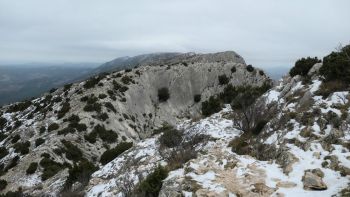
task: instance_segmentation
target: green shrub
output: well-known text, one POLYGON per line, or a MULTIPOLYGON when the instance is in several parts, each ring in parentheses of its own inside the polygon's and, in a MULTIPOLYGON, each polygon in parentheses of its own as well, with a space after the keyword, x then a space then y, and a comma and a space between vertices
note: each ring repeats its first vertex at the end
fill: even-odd
POLYGON ((231 73, 235 73, 236 71, 236 67, 234 65, 231 69, 231 73))
POLYGON ((91 143, 95 143, 96 141, 97 136, 98 136, 105 142, 112 143, 117 141, 118 135, 114 131, 110 130, 106 130, 104 126, 98 125, 96 125, 93 130, 93 131, 89 133, 90 134, 84 136, 85 139, 91 143))
POLYGON ((15 143, 13 147, 14 147, 16 153, 22 153, 20 154, 24 155, 29 153, 30 142, 28 141, 24 142, 17 142, 16 145, 15 143))
POLYGON ((20 141, 20 136, 21 135, 17 134, 14 136, 13 137, 11 141, 12 143, 16 143, 19 139, 20 141))
POLYGON ((116 134, 113 130, 109 130, 105 129, 106 128, 100 125, 96 125, 98 126, 95 126, 94 131, 98 133, 99 137, 105 142, 111 143, 116 142, 118 137, 117 132, 116 134))
MULTIPOLYGON (((113 82, 112 82, 114 90, 118 90, 123 86, 121 85, 117 82, 117 81, 113 80, 113 82)), ((110 93, 109 92, 109 94, 110 94, 110 93)))
POLYGON ((88 183, 93 172, 94 172, 99 169, 92 163, 85 159, 84 159, 77 164, 79 165, 74 165, 73 168, 69 169, 69 175, 66 180, 65 185, 64 184, 65 189, 70 189, 72 185, 76 182, 78 182, 82 184, 82 186, 86 186, 88 183))
POLYGON ((322 62, 317 57, 311 58, 312 57, 308 57, 306 58, 302 58, 296 61, 295 65, 289 72, 290 76, 292 77, 297 75, 306 76, 311 68, 317 63, 322 62))
POLYGON ((0 130, 2 130, 6 124, 7 123, 7 119, 2 117, 0 117, 0 130))
POLYGON ((7 135, 2 132, 0 132, 0 142, 7 138, 8 135, 7 135))
POLYGON ((111 149, 107 150, 101 155, 100 162, 104 165, 111 161, 127 150, 131 148, 133 144, 132 142, 121 142, 115 147, 111 149))
POLYGON ((46 130, 46 129, 43 125, 42 128, 41 126, 39 130, 40 134, 44 133, 46 130))
POLYGON ((265 75, 264 71, 260 70, 259 69, 259 73, 261 76, 265 75))
POLYGON ((247 69, 248 72, 253 72, 254 71, 254 67, 251 65, 247 65, 246 69, 247 69))
POLYGON ((5 189, 7 185, 7 181, 5 180, 0 180, 0 191, 1 191, 5 189))
POLYGON ((128 88, 127 86, 123 86, 118 90, 121 92, 125 92, 129 89, 128 88))
POLYGON ((112 103, 108 102, 106 102, 105 105, 106 108, 114 112, 115 114, 117 112, 115 108, 112 103))
POLYGON ((65 135, 69 133, 75 133, 76 130, 74 128, 70 127, 65 127, 67 128, 64 128, 58 131, 57 134, 60 135, 65 135))
POLYGON ((71 82, 70 84, 65 84, 63 90, 64 92, 69 90, 72 86, 71 82))
POLYGON ((65 153, 67 159, 77 162, 78 161, 82 158, 83 155, 80 149, 74 145, 70 142, 65 140, 61 140, 61 142, 64 146, 65 148, 63 150, 65 153))
POLYGON ((18 162, 20 158, 18 155, 13 158, 12 159, 8 164, 6 167, 5 171, 7 171, 12 168, 16 166, 17 166, 18 162))
POLYGON ((39 162, 40 165, 43 169, 43 174, 41 175, 41 179, 44 181, 50 178, 65 168, 64 165, 61 164, 49 158, 45 157, 39 162))
POLYGON ((98 119, 102 121, 105 121, 109 118, 107 113, 103 113, 98 115, 98 119))
POLYGON ((348 84, 350 83, 350 45, 347 45, 337 52, 333 52, 329 55, 323 58, 323 64, 321 68, 320 69, 320 74, 324 76, 326 82, 328 81, 339 80, 344 82, 348 84))
POLYGON ((12 129, 15 129, 21 126, 22 124, 22 122, 18 120, 17 119, 14 123, 14 128, 12 129))
POLYGON ((8 151, 5 147, 1 146, 0 149, 0 159, 1 159, 8 155, 8 151))
POLYGON ((34 174, 37 169, 38 165, 38 163, 36 162, 32 162, 29 166, 26 171, 26 174, 34 174))
POLYGON ((100 111, 101 113, 101 104, 99 103, 96 103, 92 104, 88 104, 84 107, 84 111, 88 112, 92 112, 94 111, 99 113, 100 111))
POLYGON ((126 75, 122 77, 121 80, 124 84, 128 85, 132 80, 131 77, 130 77, 126 75))
POLYGON ((93 131, 88 134, 84 135, 84 139, 93 144, 94 143, 96 142, 97 134, 97 133, 93 131))
POLYGON ((103 99, 107 97, 107 95, 105 94, 99 94, 99 99, 103 99))
POLYGON ((61 118, 64 117, 65 114, 68 113, 71 108, 69 102, 64 102, 63 104, 62 102, 62 106, 61 108, 58 112, 58 115, 57 116, 59 120, 61 118))
POLYGON ((201 95, 200 94, 196 94, 195 96, 194 94, 194 102, 197 103, 201 101, 201 95))
POLYGON ((159 139, 161 146, 166 146, 164 147, 172 148, 177 146, 181 144, 183 137, 183 132, 179 131, 176 129, 172 127, 168 128, 162 131, 163 133, 163 134, 159 139))
POLYGON ((23 101, 25 102, 20 102, 9 106, 8 110, 7 108, 7 113, 17 112, 26 110, 28 107, 32 105, 32 102, 30 101, 23 101))
POLYGON ((159 89, 158 90, 158 98, 159 102, 166 102, 170 97, 169 91, 168 88, 164 87, 159 89))
POLYGON ((268 122, 269 121, 264 120, 260 120, 253 129, 252 132, 254 135, 259 135, 265 126, 268 122))
POLYGON ((74 114, 70 116, 67 120, 70 122, 79 122, 80 121, 80 117, 77 115, 74 114))
POLYGON ((35 145, 37 147, 44 143, 46 141, 42 138, 38 138, 37 140, 36 138, 35 145))
POLYGON ((229 78, 224 74, 219 76, 218 77, 219 83, 220 85, 224 85, 229 83, 229 78))
POLYGON ((97 85, 103 77, 99 76, 95 77, 93 77, 86 81, 84 85, 82 86, 86 89, 89 89, 95 87, 96 83, 97 85))
POLYGON ((220 99, 213 96, 212 95, 209 99, 209 100, 202 102, 201 111, 202 109, 202 114, 205 116, 210 116, 212 114, 219 112, 222 108, 220 101, 220 99))
POLYGON ((48 128, 48 132, 49 132, 59 129, 59 125, 57 123, 53 123, 49 125, 48 128))
POLYGON ((53 88, 49 90, 50 93, 54 93, 57 89, 58 88, 53 88))
POLYGON ((158 166, 154 171, 154 172, 148 175, 145 180, 143 180, 140 184, 140 192, 146 196, 151 197, 155 197, 159 195, 160 190, 162 186, 162 181, 168 176, 168 172, 164 167, 160 166, 158 166))

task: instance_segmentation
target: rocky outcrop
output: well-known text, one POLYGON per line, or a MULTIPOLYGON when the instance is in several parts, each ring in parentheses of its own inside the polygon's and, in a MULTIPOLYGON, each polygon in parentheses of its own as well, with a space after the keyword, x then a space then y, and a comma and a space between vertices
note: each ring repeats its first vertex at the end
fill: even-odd
POLYGON ((322 177, 324 176, 323 172, 318 169, 316 169, 309 171, 305 171, 305 173, 302 179, 303 183, 305 189, 310 190, 325 190, 327 189, 327 185, 323 182, 322 177))

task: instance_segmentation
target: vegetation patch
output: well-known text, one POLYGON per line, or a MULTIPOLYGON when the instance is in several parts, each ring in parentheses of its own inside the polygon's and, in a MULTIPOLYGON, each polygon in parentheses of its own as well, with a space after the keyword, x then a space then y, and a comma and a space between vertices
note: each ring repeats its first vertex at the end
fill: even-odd
POLYGON ((194 102, 197 103, 201 101, 201 95, 200 94, 196 94, 195 96, 194 94, 194 102))
POLYGON ((40 165, 43 169, 43 174, 41 175, 41 179, 44 181, 50 178, 56 174, 60 171, 64 169, 65 167, 64 165, 57 162, 48 157, 43 157, 39 163, 40 165))
POLYGON ((63 152, 65 153, 67 159, 77 162, 78 161, 82 158, 83 155, 81 150, 76 146, 74 145, 70 142, 65 140, 61 140, 61 142, 64 146, 63 152))
POLYGON ((132 142, 121 142, 115 147, 111 149, 107 150, 103 153, 101 157, 100 162, 104 165, 111 161, 127 150, 131 148, 133 144, 132 142))
POLYGON ((212 95, 209 99, 209 100, 202 102, 201 111, 202 109, 202 114, 205 116, 210 116, 210 115, 218 112, 222 109, 222 105, 219 98, 217 98, 213 96, 212 95))
POLYGON ((305 76, 303 77, 307 76, 308 73, 311 68, 317 63, 322 62, 317 57, 311 58, 312 57, 308 57, 306 58, 302 58, 296 61, 295 65, 289 72, 289 73, 291 77, 298 75, 305 76))
POLYGON ((22 153, 20 154, 24 155, 29 153, 30 142, 28 141, 24 142, 17 142, 16 145, 15 143, 13 147, 14 147, 16 153, 22 153))
POLYGON ((62 119, 60 118, 64 117, 64 115, 70 111, 71 107, 70 108, 70 103, 66 101, 66 102, 63 103, 61 109, 59 110, 57 115, 58 119, 62 119))
POLYGON ((160 166, 158 166, 154 171, 154 172, 148 175, 145 180, 143 180, 140 184, 139 189, 140 193, 144 195, 144 196, 153 197, 158 196, 161 188, 162 186, 162 181, 168 176, 168 172, 164 167, 160 166))
POLYGON ((0 117, 0 130, 3 129, 7 122, 7 119, 2 117, 0 117))
POLYGON ((38 165, 38 163, 36 162, 32 162, 29 166, 26 171, 26 174, 34 174, 37 169, 38 165))
POLYGON ((98 77, 93 77, 87 80, 84 85, 83 87, 86 89, 89 89, 95 87, 95 85, 96 85, 104 78, 101 76, 96 76, 98 77))
POLYGON ((118 135, 114 131, 105 129, 105 127, 100 125, 96 125, 93 130, 93 131, 89 133, 90 134, 84 136, 85 139, 91 143, 95 143, 96 141, 97 136, 98 136, 105 142, 112 143, 117 141, 118 135))
POLYGON ((53 123, 49 125, 48 128, 48 132, 49 132, 59 129, 59 125, 57 123, 53 123))
POLYGON ((2 180, 1 178, 0 183, 0 191, 4 190, 5 189, 7 185, 7 181, 6 180, 2 180))
POLYGON ((8 155, 8 151, 5 147, 1 146, 3 147, 0 147, 0 159, 1 159, 8 155))
POLYGON ((25 102, 20 102, 9 106, 9 107, 6 112, 9 113, 17 112, 26 110, 28 107, 32 105, 32 102, 30 101, 23 101, 25 102))
POLYGON ((236 67, 234 65, 231 69, 231 73, 235 73, 236 71, 236 67))
POLYGON ((105 105, 106 108, 114 112, 115 114, 117 112, 115 108, 111 102, 106 102, 105 105))
POLYGON ((131 83, 129 82, 132 82, 132 80, 130 76, 125 75, 125 76, 122 77, 121 80, 123 83, 127 85, 131 83))
POLYGON ((4 140, 6 137, 7 139, 8 134, 7 136, 4 132, 0 132, 0 142, 4 140))
POLYGON ((11 141, 12 143, 16 143, 17 141, 21 139, 19 134, 17 134, 14 136, 13 137, 11 141))
POLYGON ((324 76, 326 82, 337 80, 343 81, 344 83, 349 84, 350 82, 350 45, 346 45, 348 46, 343 47, 336 52, 333 52, 329 55, 323 58, 323 64, 321 68, 320 69, 320 74, 324 76))
POLYGON ((229 78, 224 74, 219 76, 218 77, 219 83, 220 85, 224 85, 229 83, 229 78))
POLYGON ((86 159, 84 159, 81 161, 76 165, 76 164, 70 169, 69 170, 69 175, 66 180, 64 187, 66 190, 70 190, 72 186, 75 182, 78 182, 82 184, 82 187, 86 186, 88 183, 93 172, 94 172, 99 169, 94 164, 90 162, 86 159))
POLYGON ((161 137, 159 139, 161 146, 166 146, 164 147, 172 148, 177 146, 181 144, 183 137, 183 132, 180 131, 171 126, 167 125, 168 126, 163 127, 161 131, 163 133, 161 137))
POLYGON ((247 65, 246 69, 247 69, 248 72, 253 72, 254 71, 254 67, 251 65, 247 65))
POLYGON ((101 104, 99 103, 95 103, 93 104, 88 104, 84 107, 84 111, 88 112, 92 112, 94 111, 98 113, 101 112, 101 104))
POLYGON ((158 89, 158 98, 159 102, 166 102, 170 97, 169 91, 167 87, 163 87, 163 88, 158 89))
POLYGON ((99 94, 99 99, 103 99, 107 97, 107 95, 105 94, 99 94))

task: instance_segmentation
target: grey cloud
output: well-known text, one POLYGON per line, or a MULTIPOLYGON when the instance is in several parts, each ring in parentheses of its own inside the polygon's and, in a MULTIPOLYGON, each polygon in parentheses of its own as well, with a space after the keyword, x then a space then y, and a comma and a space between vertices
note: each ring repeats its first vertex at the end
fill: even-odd
POLYGON ((126 1, 106 0, 102 1, 86 0, 28 0, 24 1, 14 0, 0 0, 0 62, 57 61, 87 62, 85 61, 102 62, 121 56, 145 53, 166 51, 189 52, 209 52, 229 50, 234 50, 243 56, 248 62, 261 67, 278 66, 290 66, 298 58, 304 56, 323 56, 336 47, 338 43, 349 43, 350 27, 348 21, 350 14, 350 0, 296 0, 292 1, 280 0, 177 0, 170 1, 160 0, 134 0, 126 1))

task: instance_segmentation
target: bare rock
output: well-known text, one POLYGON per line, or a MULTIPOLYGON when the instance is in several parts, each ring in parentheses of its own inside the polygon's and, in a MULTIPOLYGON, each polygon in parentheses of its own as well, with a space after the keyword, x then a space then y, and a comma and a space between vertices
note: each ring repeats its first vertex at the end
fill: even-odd
POLYGON ((327 186, 323 181, 321 177, 314 173, 309 171, 305 171, 305 173, 303 177, 302 178, 303 183, 305 191, 306 190, 326 190, 327 188, 327 186))
POLYGON ((297 186, 297 184, 293 182, 285 181, 281 181, 279 182, 275 185, 279 188, 293 188, 297 186))

